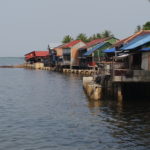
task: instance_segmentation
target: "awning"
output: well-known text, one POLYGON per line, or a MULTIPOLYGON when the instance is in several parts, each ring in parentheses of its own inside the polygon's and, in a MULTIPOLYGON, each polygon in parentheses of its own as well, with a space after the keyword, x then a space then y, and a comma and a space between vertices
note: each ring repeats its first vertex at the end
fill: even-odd
POLYGON ((106 42, 101 42, 103 43, 98 44, 92 48, 90 49, 85 53, 84 54, 83 56, 88 56, 92 54, 93 52, 102 47, 105 43, 106 42))
POLYGON ((107 49, 102 52, 106 53, 114 53, 116 50, 116 48, 109 48, 111 49, 107 49))
POLYGON ((139 36, 127 44, 126 44, 120 49, 123 50, 129 50, 134 49, 147 43, 150 42, 150 34, 146 34, 146 35, 139 36))

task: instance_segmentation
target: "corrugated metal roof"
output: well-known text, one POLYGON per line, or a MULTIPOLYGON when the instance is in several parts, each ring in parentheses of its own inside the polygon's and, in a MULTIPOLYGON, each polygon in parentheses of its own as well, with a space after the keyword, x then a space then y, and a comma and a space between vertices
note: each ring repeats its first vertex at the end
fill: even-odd
POLYGON ((111 38, 100 38, 102 39, 97 39, 93 40, 90 42, 86 43, 86 46, 81 47, 80 49, 84 49, 89 48, 100 43, 105 41, 111 38))
POLYGON ((84 54, 84 56, 88 56, 92 54, 93 52, 102 47, 105 43, 105 42, 98 44, 89 50, 84 54))
POLYGON ((115 47, 119 47, 123 44, 129 43, 129 42, 133 40, 137 37, 143 35, 145 35, 150 34, 150 30, 142 30, 124 39, 117 42, 112 46, 115 47))
POLYGON ((30 59, 36 57, 45 57, 49 55, 49 51, 33 51, 25 55, 26 59, 30 59))
POLYGON ((53 49, 60 48, 69 48, 79 43, 80 42, 84 42, 80 40, 75 40, 73 41, 72 41, 68 43, 63 44, 56 47, 53 49))
POLYGON ((142 30, 138 32, 129 37, 125 40, 124 44, 127 43, 128 43, 134 39, 139 36, 150 34, 150 30, 142 30))
POLYGON ((79 43, 79 42, 83 42, 80 40, 74 40, 76 41, 72 41, 62 46, 62 48, 69 48, 79 43))
POLYGON ((116 48, 109 48, 111 49, 107 49, 102 52, 106 53, 114 53, 116 50, 116 48))
POLYGON ((134 49, 147 43, 150 42, 150 34, 146 34, 146 35, 139 36, 135 38, 135 39, 128 43, 124 45, 121 49, 122 50, 129 50, 134 49))
POLYGON ((49 55, 49 51, 35 51, 35 57, 45 57, 49 55))

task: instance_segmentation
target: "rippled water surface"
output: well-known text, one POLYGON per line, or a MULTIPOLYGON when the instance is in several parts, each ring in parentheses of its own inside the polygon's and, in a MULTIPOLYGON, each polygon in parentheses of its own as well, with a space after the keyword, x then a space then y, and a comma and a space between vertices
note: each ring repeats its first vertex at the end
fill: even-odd
POLYGON ((0 69, 0 150, 108 150, 150 150, 150 101, 132 101, 120 102, 108 100, 97 102, 89 101, 82 88, 82 78, 74 75, 66 75, 58 73, 46 71, 36 70, 14 69, 0 69))

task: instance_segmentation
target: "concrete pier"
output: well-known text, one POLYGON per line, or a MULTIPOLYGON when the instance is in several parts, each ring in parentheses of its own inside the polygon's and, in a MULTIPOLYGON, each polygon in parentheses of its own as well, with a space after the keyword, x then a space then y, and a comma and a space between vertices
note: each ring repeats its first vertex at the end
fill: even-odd
POLYGON ((98 74, 98 71, 92 70, 82 70, 78 69, 80 70, 76 69, 66 69, 55 67, 45 67, 43 63, 37 63, 31 64, 25 63, 24 66, 25 68, 32 69, 37 69, 44 70, 55 71, 62 72, 68 74, 77 74, 85 76, 90 76, 98 74))
POLYGON ((45 70, 51 71, 55 71, 55 67, 45 67, 43 63, 38 63, 30 64, 26 63, 25 65, 24 63, 24 68, 31 69, 45 70))
POLYGON ((83 87, 89 98, 95 100, 100 100, 102 97, 102 89, 101 85, 97 84, 96 85, 93 81, 93 77, 83 77, 83 87))
POLYGON ((79 74, 87 76, 91 76, 95 74, 95 75, 98 74, 98 71, 92 70, 88 70, 74 69, 63 69, 63 73, 70 73, 75 74, 79 74))

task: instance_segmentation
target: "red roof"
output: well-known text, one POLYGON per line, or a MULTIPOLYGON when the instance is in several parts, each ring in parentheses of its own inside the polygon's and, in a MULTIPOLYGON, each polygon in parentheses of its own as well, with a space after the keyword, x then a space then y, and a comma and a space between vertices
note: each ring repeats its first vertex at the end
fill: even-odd
POLYGON ((110 38, 102 38, 100 39, 96 39, 90 42, 86 43, 86 46, 84 46, 80 49, 85 49, 93 46, 100 43, 105 41, 109 39, 110 38))
POLYGON ((30 59, 36 57, 47 57, 49 55, 49 51, 33 51, 27 54, 25 54, 25 58, 28 59, 30 59))
POLYGON ((38 57, 45 57, 49 55, 49 51, 35 51, 35 56, 38 57))
POLYGON ((81 40, 75 40, 73 41, 72 41, 68 43, 63 44, 56 47, 53 49, 60 48, 70 48, 79 43, 80 42, 81 42, 85 43, 81 40))
POLYGON ((83 42, 80 40, 76 40, 72 41, 68 43, 63 45, 62 48, 70 48, 79 43, 79 42, 83 42))

